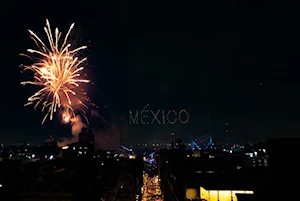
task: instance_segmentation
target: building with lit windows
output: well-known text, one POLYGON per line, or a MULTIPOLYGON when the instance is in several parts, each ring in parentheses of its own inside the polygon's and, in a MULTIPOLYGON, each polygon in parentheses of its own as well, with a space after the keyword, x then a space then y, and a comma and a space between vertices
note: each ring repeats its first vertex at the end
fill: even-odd
MULTIPOLYGON (((261 188, 265 186, 263 180, 268 178, 259 178, 256 173, 251 173, 251 171, 244 172, 243 170, 224 174, 217 174, 208 172, 204 173, 192 172, 185 172, 185 182, 184 186, 186 199, 193 200, 218 201, 237 201, 242 200, 238 198, 240 194, 246 194, 242 197, 247 197, 248 200, 253 200, 256 193, 257 188, 261 188)), ((176 185, 174 182, 174 188, 176 185)))
POLYGON ((78 151, 79 145, 78 147, 78 142, 74 143, 73 143, 62 147, 62 157, 66 160, 70 160, 75 159, 78 155, 78 151))
POLYGON ((40 154, 40 158, 51 159, 55 158, 59 153, 60 152, 60 148, 58 147, 57 142, 53 136, 51 134, 50 137, 47 139, 46 140, 41 148, 40 154))
POLYGON ((190 188, 186 189, 186 198, 190 200, 199 200, 212 201, 238 201, 238 198, 239 194, 245 194, 252 197, 254 194, 254 192, 250 190, 234 190, 226 188, 219 187, 212 187, 214 186, 208 187, 200 186, 199 190, 194 188, 190 188))
POLYGON ((247 190, 234 190, 234 188, 232 189, 221 188, 213 187, 207 188, 209 187, 202 187, 201 185, 200 190, 200 199, 210 201, 238 201, 237 194, 246 194, 253 195, 254 193, 253 191, 247 190))
POLYGON ((80 133, 79 135, 78 146, 79 144, 79 149, 78 151, 79 155, 89 155, 94 153, 95 149, 94 139, 94 135, 91 129, 83 128, 80 133))

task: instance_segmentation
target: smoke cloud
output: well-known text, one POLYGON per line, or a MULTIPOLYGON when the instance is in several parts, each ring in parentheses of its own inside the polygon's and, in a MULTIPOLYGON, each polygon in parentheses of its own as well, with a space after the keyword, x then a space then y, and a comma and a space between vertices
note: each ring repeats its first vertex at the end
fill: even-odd
POLYGON ((65 138, 62 142, 58 142, 58 146, 60 147, 65 146, 72 143, 78 142, 78 138, 79 134, 81 131, 81 129, 86 127, 86 124, 84 124, 80 115, 78 115, 76 116, 70 120, 72 128, 71 127, 72 137, 70 138, 65 138))
MULTIPOLYGON (((102 111, 101 114, 98 110, 92 109, 90 114, 89 123, 88 127, 93 131, 95 139, 95 149, 97 150, 101 149, 106 150, 110 149, 111 150, 118 150, 120 147, 120 134, 122 131, 122 136, 125 137, 127 132, 126 128, 121 129, 122 125, 119 121, 119 117, 113 115, 111 111, 102 111)), ((78 115, 71 119, 72 131, 72 138, 66 138, 61 142, 58 143, 58 146, 62 147, 72 143, 78 142, 78 136, 82 128, 86 128, 87 126, 82 120, 82 118, 78 115)))
POLYGON ((81 131, 81 129, 86 127, 86 126, 82 121, 81 117, 79 115, 75 116, 75 117, 71 119, 72 129, 72 133, 73 137, 76 137, 78 141, 78 136, 81 131))

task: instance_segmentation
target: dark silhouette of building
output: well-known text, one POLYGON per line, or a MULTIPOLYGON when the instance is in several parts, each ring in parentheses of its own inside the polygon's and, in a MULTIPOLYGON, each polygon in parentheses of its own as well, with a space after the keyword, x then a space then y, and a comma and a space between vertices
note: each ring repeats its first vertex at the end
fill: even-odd
POLYGON ((83 128, 80 133, 79 135, 79 139, 78 143, 79 147, 79 155, 89 155, 93 153, 94 153, 95 149, 94 139, 94 135, 91 129, 85 128, 83 128))
POLYGON ((58 146, 56 141, 52 135, 51 134, 47 140, 46 138, 46 140, 41 148, 40 157, 41 158, 45 158, 49 159, 54 158, 59 154, 60 150, 60 148, 58 146))
POLYGON ((78 142, 74 143, 73 143, 66 146, 62 147, 62 158, 65 160, 73 160, 77 158, 75 157, 77 157, 79 153, 78 154, 79 147, 78 142))
POLYGON ((299 195, 297 188, 298 188, 298 184, 300 177, 299 168, 300 170, 300 165, 298 160, 300 152, 299 146, 300 144, 300 138, 278 138, 276 139, 269 139, 267 143, 268 147, 269 162, 269 166, 271 170, 272 177, 271 178, 271 184, 268 189, 268 193, 278 200, 288 200, 287 196, 290 196, 291 198, 295 198, 299 195), (288 193, 275 193, 273 192, 290 192, 288 193))

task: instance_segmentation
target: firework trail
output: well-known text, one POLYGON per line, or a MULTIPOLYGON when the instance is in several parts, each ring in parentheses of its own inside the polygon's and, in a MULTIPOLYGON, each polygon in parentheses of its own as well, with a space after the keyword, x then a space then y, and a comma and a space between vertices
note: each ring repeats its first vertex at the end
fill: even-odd
POLYGON ((88 107, 84 104, 89 100, 82 86, 82 84, 91 82, 89 80, 82 78, 81 74, 84 69, 83 64, 87 58, 79 59, 77 55, 79 51, 88 48, 85 46, 72 48, 70 43, 68 43, 68 38, 74 26, 74 22, 70 27, 67 33, 63 39, 61 38, 62 34, 56 27, 54 34, 52 32, 49 21, 46 19, 46 26, 44 30, 47 36, 48 42, 47 46, 33 31, 29 30, 31 38, 35 43, 37 47, 37 50, 29 49, 26 51, 30 54, 20 54, 29 58, 35 63, 28 66, 22 65, 23 71, 29 70, 34 73, 33 81, 25 81, 20 83, 24 85, 28 84, 40 87, 38 91, 28 98, 28 102, 24 105, 34 105, 35 110, 40 104, 42 107, 42 112, 46 112, 42 122, 42 125, 48 116, 52 121, 55 111, 56 113, 59 108, 62 113, 62 121, 67 124, 75 115, 75 111, 80 110, 85 114, 84 110, 88 107))

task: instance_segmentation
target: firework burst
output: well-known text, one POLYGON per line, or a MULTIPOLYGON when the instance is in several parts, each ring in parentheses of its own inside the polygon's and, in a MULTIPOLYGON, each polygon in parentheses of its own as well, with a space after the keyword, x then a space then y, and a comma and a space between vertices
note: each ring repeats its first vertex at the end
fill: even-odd
POLYGON ((82 71, 85 69, 82 66, 87 59, 85 58, 81 59, 77 56, 79 51, 88 48, 85 46, 74 48, 68 42, 69 36, 74 26, 73 22, 64 38, 61 37, 62 33, 56 28, 53 34, 49 22, 50 21, 46 20, 46 26, 44 30, 47 36, 48 44, 44 43, 33 31, 29 30, 31 38, 35 43, 37 47, 37 50, 31 49, 27 50, 28 54, 20 54, 29 58, 35 63, 27 66, 22 64, 23 71, 28 70, 34 72, 33 81, 25 81, 20 83, 25 86, 26 84, 38 86, 39 90, 28 98, 28 102, 24 105, 34 105, 35 110, 38 106, 42 106, 42 112, 46 112, 41 124, 43 124, 48 116, 52 121, 54 114, 60 109, 62 116, 62 121, 67 124, 71 118, 75 116, 75 111, 79 110, 84 111, 87 107, 85 103, 88 99, 82 85, 90 82, 89 80, 82 78, 82 71))

